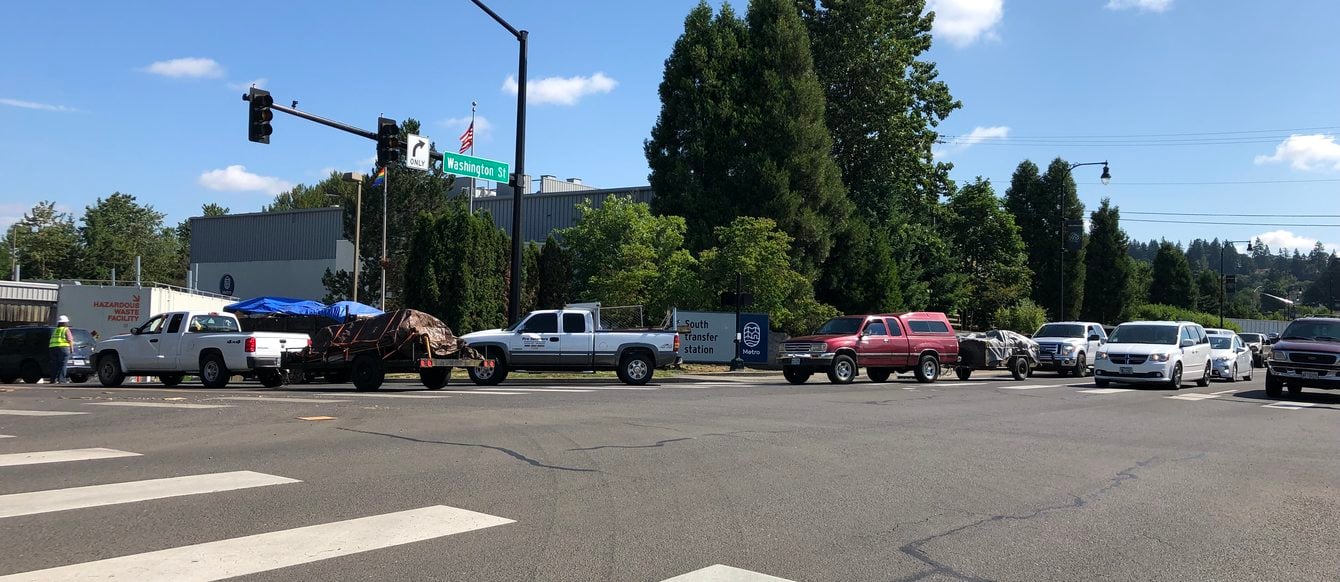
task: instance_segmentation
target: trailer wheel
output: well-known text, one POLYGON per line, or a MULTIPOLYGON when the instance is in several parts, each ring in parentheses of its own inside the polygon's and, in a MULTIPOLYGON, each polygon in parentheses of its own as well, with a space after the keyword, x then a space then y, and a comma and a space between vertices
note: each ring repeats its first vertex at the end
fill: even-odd
POLYGON ((267 388, 275 388, 285 385, 286 374, 282 370, 267 369, 257 371, 257 378, 262 385, 267 388))
POLYGON ((352 381, 357 391, 371 391, 379 389, 385 378, 385 372, 378 357, 372 354, 364 354, 355 358, 352 365, 352 381))
POLYGON ((971 376, 973 369, 966 367, 959 367, 955 368, 955 372, 959 380, 963 381, 967 381, 971 376))
POLYGON ((1011 373, 1014 379, 1018 381, 1022 381, 1031 376, 1030 364, 1028 360, 1025 358, 1020 357, 1015 359, 1011 366, 1011 373))
POLYGON ((419 371, 419 376, 422 384, 430 390, 439 390, 448 384, 450 379, 451 368, 447 367, 435 367, 433 368, 421 368, 419 371))

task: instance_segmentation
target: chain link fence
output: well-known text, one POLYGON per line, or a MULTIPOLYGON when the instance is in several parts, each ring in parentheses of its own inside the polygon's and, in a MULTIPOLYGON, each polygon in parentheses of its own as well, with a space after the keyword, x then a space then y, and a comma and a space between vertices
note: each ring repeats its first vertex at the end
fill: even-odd
POLYGON ((644 310, 642 305, 624 306, 600 307, 598 311, 601 329, 609 330, 622 329, 636 329, 645 327, 644 310))

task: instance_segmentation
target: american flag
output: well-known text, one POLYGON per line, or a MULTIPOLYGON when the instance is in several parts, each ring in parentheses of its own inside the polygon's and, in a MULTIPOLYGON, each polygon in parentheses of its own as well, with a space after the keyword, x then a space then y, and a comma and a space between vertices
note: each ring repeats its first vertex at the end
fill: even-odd
POLYGON ((459 153, 464 154, 472 148, 474 136, 473 121, 460 137, 461 146, 459 152, 459 153))

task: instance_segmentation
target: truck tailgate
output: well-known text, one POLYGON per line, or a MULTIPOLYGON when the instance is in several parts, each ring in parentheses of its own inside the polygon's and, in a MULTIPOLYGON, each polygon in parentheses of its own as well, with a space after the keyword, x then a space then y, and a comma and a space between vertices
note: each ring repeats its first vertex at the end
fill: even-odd
POLYGON ((304 349, 308 345, 310 338, 303 334, 268 332, 252 332, 251 336, 256 339, 256 347, 254 355, 264 357, 278 357, 284 352, 298 351, 304 349))

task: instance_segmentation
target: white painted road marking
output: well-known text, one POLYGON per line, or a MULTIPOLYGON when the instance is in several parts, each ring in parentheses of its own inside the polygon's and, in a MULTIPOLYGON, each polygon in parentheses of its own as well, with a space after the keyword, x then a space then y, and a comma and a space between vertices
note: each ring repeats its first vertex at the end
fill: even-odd
POLYGON ((1294 402, 1277 402, 1261 406, 1264 408, 1269 408, 1291 410, 1298 410, 1309 407, 1314 406, 1316 403, 1294 402))
POLYGON ((370 393, 318 393, 318 395, 325 396, 337 396, 346 397, 350 396, 363 397, 398 398, 403 399, 434 399, 447 398, 450 396, 444 395, 425 395, 417 394, 395 393, 376 394, 370 393))
POLYGON ((1167 396, 1164 398, 1191 401, 1198 401, 1217 398, 1217 395, 1213 394, 1195 393, 1189 393, 1180 395, 1167 396))
POLYGON ((224 397, 208 398, 208 400, 244 401, 251 402, 278 402, 301 403, 338 403, 349 402, 349 400, 339 399, 292 398, 288 397, 256 397, 232 396, 230 397, 224 397))
POLYGON ((790 580, 732 567, 719 564, 663 580, 663 582, 792 582, 790 580))
POLYGON ((27 416, 53 416, 76 415, 88 414, 87 412, 57 411, 24 410, 0 410, 0 415, 27 416))
POLYGON ((501 394, 499 393, 513 394, 527 392, 544 392, 567 393, 588 393, 596 391, 589 389, 558 389, 536 388, 506 388, 506 392, 492 392, 466 389, 458 390, 449 390, 450 392, 471 393, 480 393, 501 394))
POLYGON ((159 402, 98 402, 94 403, 85 403, 91 405, 133 407, 166 408, 189 409, 204 409, 227 408, 232 407, 232 405, 215 404, 201 404, 181 403, 159 402))
POLYGON ((66 580, 134 580, 138 582, 155 582, 214 581, 411 543, 512 523, 510 519, 439 505, 412 510, 335 522, 162 550, 0 577, 3 582, 66 580))
POLYGON ((1216 395, 1220 395, 1224 394, 1237 392, 1237 390, 1235 389, 1231 389, 1229 390, 1225 390, 1212 393, 1212 394, 1216 395))
POLYGON ((1112 394, 1135 391, 1132 389, 1106 388, 1099 388, 1097 389, 1083 390, 1079 391, 1080 393, 1095 394, 1112 394))
POLYGON ((1006 390, 1027 390, 1043 388, 1058 387, 1057 385, 1051 384, 1037 384, 1033 385, 1011 386, 999 386, 995 388, 1006 390))
POLYGON ((0 496, 0 518, 127 503, 157 499, 218 492, 257 487, 302 482, 298 480, 249 471, 230 472, 128 482, 6 495, 0 496))
POLYGON ((12 435, 6 435, 0 434, 0 439, 11 438, 16 438, 12 435))
POLYGON ((453 394, 469 394, 492 395, 526 395, 522 392, 508 391, 474 390, 444 390, 444 392, 449 392, 453 394))
POLYGON ((64 462, 136 456, 140 456, 139 453, 128 452, 105 448, 87 448, 83 449, 59 450, 8 454, 0 455, 0 467, 36 464, 64 462))

